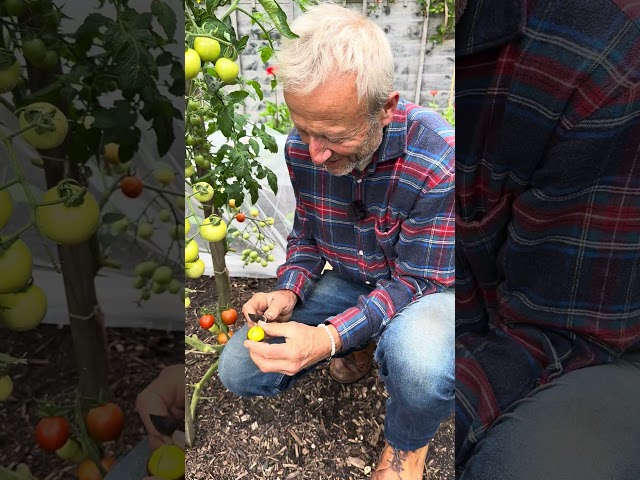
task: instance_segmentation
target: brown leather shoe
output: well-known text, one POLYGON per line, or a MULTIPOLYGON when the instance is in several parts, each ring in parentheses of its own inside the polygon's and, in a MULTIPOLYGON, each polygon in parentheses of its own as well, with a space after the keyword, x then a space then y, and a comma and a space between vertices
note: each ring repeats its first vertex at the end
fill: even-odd
POLYGON ((371 342, 362 350, 357 351, 341 358, 335 358, 331 360, 329 370, 331 377, 339 383, 348 384, 353 383, 361 379, 368 373, 371 368, 373 360, 373 356, 376 346, 375 342, 371 342))
POLYGON ((394 449, 386 442, 378 462, 376 470, 372 473, 371 480, 422 480, 428 451, 428 445, 417 450, 413 451, 403 451, 394 449))

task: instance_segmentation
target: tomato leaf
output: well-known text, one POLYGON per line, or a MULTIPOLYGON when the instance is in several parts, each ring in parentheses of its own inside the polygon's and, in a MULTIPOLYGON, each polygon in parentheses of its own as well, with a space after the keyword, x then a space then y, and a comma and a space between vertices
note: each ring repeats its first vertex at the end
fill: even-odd
POLYGON ((261 100, 262 101, 264 96, 262 91, 261 86, 257 81, 253 80, 250 80, 246 82, 249 85, 254 89, 260 101, 261 100))
POLYGON ((220 112, 218 119, 218 123, 220 130, 226 138, 231 138, 233 133, 234 121, 233 111, 225 106, 220 112))
POLYGON ((161 25, 167 36, 168 40, 172 40, 176 30, 177 21, 175 13, 172 8, 160 0, 152 0, 151 11, 156 17, 160 25, 161 25))
POLYGON ((124 214, 115 212, 108 212, 103 215, 102 220, 102 224, 108 225, 116 222, 127 217, 124 214))
POLYGON ((273 22, 279 32, 285 37, 291 39, 298 38, 298 35, 294 34, 290 29, 287 22, 287 16, 278 3, 274 0, 259 0, 259 1, 273 22))
POLYGON ((272 56, 273 55, 273 51, 268 45, 264 45, 258 48, 258 49, 260 53, 261 61, 266 64, 272 56))
POLYGON ((267 169, 267 180, 270 188, 273 192, 276 196, 278 192, 278 186, 277 177, 274 172, 269 169, 267 169))

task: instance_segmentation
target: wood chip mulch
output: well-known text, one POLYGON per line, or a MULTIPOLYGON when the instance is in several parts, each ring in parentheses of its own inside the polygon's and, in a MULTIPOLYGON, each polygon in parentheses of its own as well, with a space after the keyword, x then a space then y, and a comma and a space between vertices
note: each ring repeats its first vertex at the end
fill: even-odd
MULTIPOLYGON (((384 443, 384 417, 387 395, 374 363, 371 371, 363 380, 351 385, 342 385, 332 380, 326 366, 309 374, 290 390, 277 396, 249 399, 237 397, 226 390, 215 376, 205 389, 196 413, 196 443, 187 453, 187 478, 201 480, 251 480, 274 479, 352 480, 369 479, 384 443)), ((454 426, 453 415, 442 424, 431 444, 424 480, 454 480, 454 426)), ((199 307, 215 305, 216 297, 213 278, 188 281, 187 286, 198 291, 192 297, 192 308, 187 310, 185 330, 188 335, 197 334, 201 340, 215 344, 214 335, 201 329, 198 324, 199 307)), ((275 281, 271 279, 232 278, 233 303, 239 312, 244 302, 257 292, 268 290, 275 281)), ((212 363, 212 357, 188 350, 185 356, 188 390, 202 377, 212 363)), ((239 329, 243 322, 240 318, 234 328, 239 329)))

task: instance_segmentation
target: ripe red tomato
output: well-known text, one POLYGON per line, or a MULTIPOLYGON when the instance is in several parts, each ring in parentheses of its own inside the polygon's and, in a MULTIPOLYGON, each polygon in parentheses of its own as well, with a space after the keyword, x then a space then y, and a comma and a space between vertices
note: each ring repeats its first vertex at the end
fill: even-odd
POLYGON ((236 214, 235 219, 239 222, 244 222, 246 218, 245 214, 241 212, 236 214))
POLYGON ((221 318, 224 324, 228 326, 236 323, 238 317, 237 313, 235 309, 230 309, 223 311, 221 315, 221 318))
POLYGON ((85 417, 88 432, 93 439, 99 442, 103 442, 115 440, 119 437, 124 425, 124 414, 122 410, 117 404, 110 402, 90 409, 85 417))
POLYGON ((199 320, 200 326, 204 329, 208 329, 212 327, 215 321, 214 316, 210 314, 206 314, 201 316, 199 320))
POLYGON ((142 192, 144 187, 142 182, 140 178, 136 176, 127 176, 122 179, 120 186, 122 193, 126 196, 130 198, 135 198, 139 196, 142 192))
POLYGON ((43 417, 35 427, 35 436, 37 444, 44 450, 48 452, 53 452, 65 445, 70 435, 70 427, 66 418, 57 416, 43 417))

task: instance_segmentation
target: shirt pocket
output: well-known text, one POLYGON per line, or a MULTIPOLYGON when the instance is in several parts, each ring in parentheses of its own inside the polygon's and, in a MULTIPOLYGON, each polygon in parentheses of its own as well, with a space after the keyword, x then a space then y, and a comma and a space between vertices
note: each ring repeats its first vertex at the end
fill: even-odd
POLYGON ((385 258, 389 261, 395 260, 397 256, 397 251, 396 247, 401 229, 402 221, 390 222, 375 222, 374 229, 378 249, 381 250, 385 258))
POLYGON ((499 251, 506 241, 508 225, 511 219, 513 195, 509 194, 504 196, 496 206, 479 220, 475 221, 464 221, 457 217, 456 222, 456 237, 457 249, 462 252, 471 274, 480 286, 487 288, 495 288, 500 281, 500 277, 497 260, 499 251))

